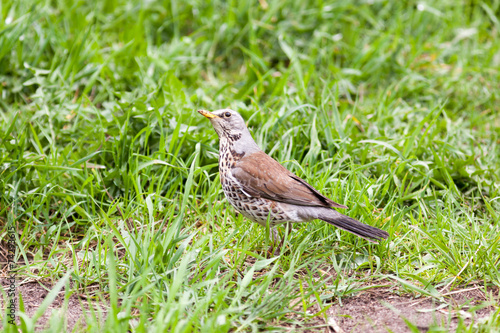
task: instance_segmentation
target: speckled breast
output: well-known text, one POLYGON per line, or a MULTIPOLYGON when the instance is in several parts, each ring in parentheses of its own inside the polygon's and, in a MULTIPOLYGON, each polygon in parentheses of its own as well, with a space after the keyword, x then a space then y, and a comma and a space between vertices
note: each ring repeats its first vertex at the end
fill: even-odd
POLYGON ((285 222, 289 220, 288 216, 281 208, 279 203, 263 198, 249 196, 243 192, 239 184, 231 174, 231 170, 244 155, 244 153, 237 153, 231 150, 230 146, 221 142, 219 157, 219 168, 221 184, 225 195, 230 204, 235 208, 243 215, 254 222, 266 226, 269 215, 269 222, 271 226, 285 222))

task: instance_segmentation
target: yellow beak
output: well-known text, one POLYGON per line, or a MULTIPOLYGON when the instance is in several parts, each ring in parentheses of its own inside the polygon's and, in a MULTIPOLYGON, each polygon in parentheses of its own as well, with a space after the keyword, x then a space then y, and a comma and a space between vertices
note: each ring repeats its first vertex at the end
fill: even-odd
POLYGON ((218 116, 208 111, 202 110, 198 110, 199 113, 204 116, 210 119, 214 118, 218 118, 218 116))

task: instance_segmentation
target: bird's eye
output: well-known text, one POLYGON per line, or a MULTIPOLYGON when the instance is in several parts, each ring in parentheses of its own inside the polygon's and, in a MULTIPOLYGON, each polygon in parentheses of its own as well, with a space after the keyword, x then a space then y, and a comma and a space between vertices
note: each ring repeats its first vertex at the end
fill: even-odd
POLYGON ((231 115, 231 113, 230 112, 226 112, 224 115, 226 116, 224 117, 230 117, 231 115))

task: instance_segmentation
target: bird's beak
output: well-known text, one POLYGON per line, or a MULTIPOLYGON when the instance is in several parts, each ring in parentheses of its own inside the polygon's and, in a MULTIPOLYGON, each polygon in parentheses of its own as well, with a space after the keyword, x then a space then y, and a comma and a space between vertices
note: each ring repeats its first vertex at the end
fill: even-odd
POLYGON ((218 116, 208 111, 204 110, 198 110, 199 113, 204 116, 210 119, 216 118, 220 118, 218 116))

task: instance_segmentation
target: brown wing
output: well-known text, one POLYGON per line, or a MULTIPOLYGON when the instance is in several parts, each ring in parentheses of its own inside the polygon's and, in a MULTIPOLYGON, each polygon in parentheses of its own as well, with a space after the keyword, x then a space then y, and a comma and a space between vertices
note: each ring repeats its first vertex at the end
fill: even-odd
POLYGON ((242 186, 244 191, 253 196, 291 204, 310 206, 317 206, 341 208, 348 208, 339 204, 324 196, 305 181, 288 170, 279 163, 263 152, 257 152, 243 158, 236 163, 235 167, 231 169, 232 176, 236 178, 242 186))

